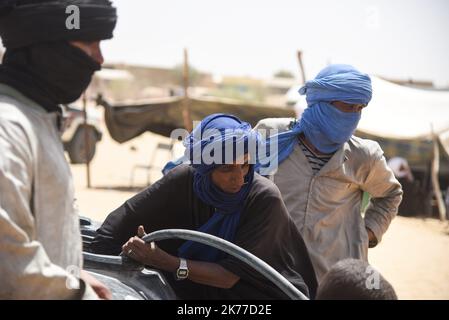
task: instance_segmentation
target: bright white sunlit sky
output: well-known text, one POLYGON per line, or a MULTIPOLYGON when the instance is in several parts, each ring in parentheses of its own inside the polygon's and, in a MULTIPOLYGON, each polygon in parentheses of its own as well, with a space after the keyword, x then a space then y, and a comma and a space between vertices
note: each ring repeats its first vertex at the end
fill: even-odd
POLYGON ((297 49, 303 50, 303 59, 307 78, 312 78, 323 67, 329 63, 349 63, 368 73, 395 78, 433 81, 440 86, 449 86, 449 1, 445 0, 307 0, 150 0, 113 0, 119 16, 114 39, 103 43, 103 52, 107 62, 120 62, 152 66, 172 67, 182 62, 183 48, 188 48, 190 64, 199 70, 217 75, 230 75, 268 78, 281 69, 290 71, 299 78, 299 70, 296 54, 297 49))

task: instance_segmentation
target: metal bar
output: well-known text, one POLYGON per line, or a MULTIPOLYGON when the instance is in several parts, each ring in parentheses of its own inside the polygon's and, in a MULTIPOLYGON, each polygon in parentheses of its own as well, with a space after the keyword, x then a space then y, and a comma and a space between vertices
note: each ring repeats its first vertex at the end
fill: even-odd
POLYGON ((84 152, 86 163, 86 170, 87 188, 91 188, 90 169, 90 164, 88 152, 90 148, 90 144, 88 135, 87 112, 87 103, 86 92, 84 92, 82 98, 83 106, 84 126, 84 130, 85 152, 84 152))
POLYGON ((183 77, 184 95, 182 113, 184 125, 185 129, 189 132, 193 131, 192 130, 192 124, 190 108, 190 103, 188 94, 189 82, 189 73, 188 56, 188 52, 186 48, 184 50, 184 58, 183 77))
POLYGON ((302 58, 302 53, 299 49, 297 52, 297 56, 300 68, 300 73, 302 77, 303 83, 304 85, 306 81, 305 71, 302 58))

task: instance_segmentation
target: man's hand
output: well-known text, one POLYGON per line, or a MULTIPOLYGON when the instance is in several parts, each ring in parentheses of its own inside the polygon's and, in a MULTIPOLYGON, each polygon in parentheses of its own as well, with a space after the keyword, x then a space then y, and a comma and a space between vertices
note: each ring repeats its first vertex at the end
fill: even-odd
POLYGON ((122 247, 123 254, 146 265, 152 266, 161 269, 165 271, 174 272, 178 267, 179 263, 179 259, 167 253, 156 246, 153 242, 149 244, 145 243, 141 238, 146 234, 143 226, 139 226, 137 232, 137 236, 131 237, 122 247))
POLYGON ((101 282, 84 270, 82 270, 80 276, 82 280, 86 282, 86 284, 90 285, 93 289, 100 299, 109 300, 113 299, 112 298, 112 294, 108 288, 101 282))
MULTIPOLYGON (((176 272, 180 264, 180 259, 177 257, 169 254, 156 246, 153 242, 149 244, 146 243, 140 238, 146 234, 143 226, 139 226, 137 232, 137 236, 130 238, 122 247, 123 254, 128 256, 146 265, 152 266, 159 269, 170 272, 176 272)), ((189 279, 194 282, 225 289, 228 289, 232 287, 239 281, 239 277, 216 263, 188 260, 189 270, 189 279)))

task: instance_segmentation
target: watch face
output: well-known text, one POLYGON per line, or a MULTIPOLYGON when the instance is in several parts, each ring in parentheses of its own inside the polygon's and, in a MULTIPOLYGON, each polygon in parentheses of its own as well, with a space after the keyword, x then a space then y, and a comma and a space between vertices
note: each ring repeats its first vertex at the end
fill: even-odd
POLYGON ((187 278, 188 274, 188 270, 186 269, 178 269, 177 272, 177 277, 181 279, 183 279, 187 278))

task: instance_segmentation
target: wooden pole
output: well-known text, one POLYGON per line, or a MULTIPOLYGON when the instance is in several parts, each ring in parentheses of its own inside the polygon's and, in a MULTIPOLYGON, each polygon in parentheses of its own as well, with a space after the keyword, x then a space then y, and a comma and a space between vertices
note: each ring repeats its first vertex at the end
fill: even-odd
POLYGON ((89 133, 87 127, 88 129, 87 118, 87 103, 86 90, 83 94, 82 99, 83 106, 84 126, 84 137, 85 145, 84 152, 86 164, 87 186, 87 188, 91 188, 90 177, 90 164, 88 152, 90 148, 89 136, 88 135, 89 133))
POLYGON ((302 53, 299 49, 297 52, 297 56, 299 64, 300 69, 300 73, 302 77, 303 84, 305 84, 306 80, 305 71, 302 58, 302 53))
POLYGON ((183 79, 184 95, 182 113, 184 126, 187 131, 190 132, 192 131, 192 126, 193 126, 191 118, 189 96, 188 97, 189 79, 189 72, 188 57, 188 53, 186 48, 184 48, 184 58, 183 79))
POLYGON ((439 183, 438 177, 439 167, 439 147, 438 138, 436 134, 435 135, 432 128, 433 146, 433 155, 431 175, 432 184, 437 203, 440 219, 442 221, 446 221, 446 209, 443 198, 439 183))

